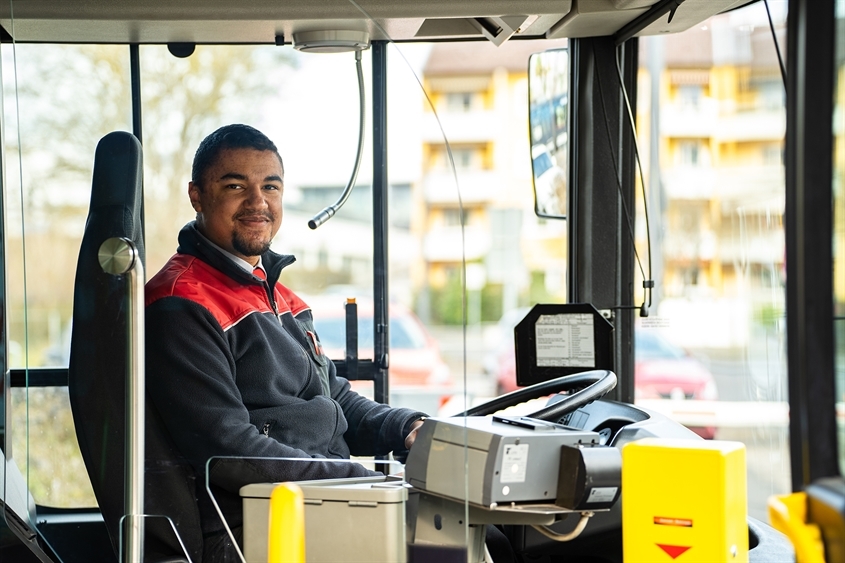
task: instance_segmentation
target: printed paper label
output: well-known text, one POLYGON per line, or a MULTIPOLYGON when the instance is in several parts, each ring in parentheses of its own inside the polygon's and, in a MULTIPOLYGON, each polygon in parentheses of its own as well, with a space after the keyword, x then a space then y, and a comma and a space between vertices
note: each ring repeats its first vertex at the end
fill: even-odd
POLYGON ((500 483, 523 483, 526 479, 526 471, 528 459, 528 444, 522 444, 518 445, 512 444, 508 444, 504 446, 503 452, 502 465, 500 469, 500 483))
POLYGON ((584 314, 569 314, 541 315, 535 324, 535 334, 537 367, 595 367, 594 319, 592 314, 584 314))

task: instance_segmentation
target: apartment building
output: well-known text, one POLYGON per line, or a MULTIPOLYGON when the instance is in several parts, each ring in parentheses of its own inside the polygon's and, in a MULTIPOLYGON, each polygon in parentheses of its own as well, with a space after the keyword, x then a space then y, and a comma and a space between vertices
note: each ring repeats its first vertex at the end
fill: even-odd
POLYGON ((560 40, 542 45, 512 41, 497 47, 489 43, 434 44, 422 74, 433 107, 427 108, 422 128, 423 172, 420 206, 424 209, 421 230, 423 259, 418 274, 424 304, 437 316, 438 301, 441 305, 450 289, 460 286, 462 260, 467 262, 466 278, 469 321, 494 320, 504 311, 516 307, 532 290, 562 300, 565 296, 565 221, 537 219, 533 212, 531 157, 528 130, 528 58, 533 52, 564 45, 560 40))
MULTIPOLYGON (((662 218, 652 232, 652 243, 658 257, 654 276, 658 284, 659 311, 678 329, 679 337, 699 346, 730 347, 746 345, 751 331, 778 323, 783 311, 784 251, 783 220, 784 196, 783 146, 785 130, 784 86, 770 28, 761 22, 736 25, 727 13, 682 34, 641 40, 638 127, 651 211, 662 218)), ((777 29, 778 43, 785 48, 785 26, 777 29)), ((645 248, 644 230, 639 231, 639 245, 645 248)))

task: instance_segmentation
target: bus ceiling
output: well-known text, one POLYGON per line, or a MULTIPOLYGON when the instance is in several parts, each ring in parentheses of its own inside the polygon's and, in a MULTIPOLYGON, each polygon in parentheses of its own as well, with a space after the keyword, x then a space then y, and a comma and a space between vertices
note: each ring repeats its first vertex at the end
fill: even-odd
POLYGON ((109 2, 98 0, 28 0, 24 2, 0 2, 0 31, 3 41, 65 43, 125 43, 158 44, 177 42, 220 44, 288 44, 295 32, 331 29, 366 31, 373 40, 413 41, 447 39, 488 39, 498 45, 512 38, 554 39, 614 35, 623 39, 636 35, 653 35, 683 31, 718 13, 747 4, 749 0, 528 0, 515 4, 509 0, 471 0, 398 2, 394 0, 328 0, 316 3, 311 0, 241 0, 234 11, 232 3, 215 0, 116 0, 109 2), (512 13, 518 7, 520 14, 512 13))

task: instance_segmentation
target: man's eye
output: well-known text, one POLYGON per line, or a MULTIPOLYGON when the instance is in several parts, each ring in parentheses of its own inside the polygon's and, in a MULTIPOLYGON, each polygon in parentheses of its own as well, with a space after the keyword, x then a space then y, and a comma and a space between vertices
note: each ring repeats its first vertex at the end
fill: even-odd
POLYGON ((269 184, 264 186, 264 189, 269 190, 278 190, 282 189, 280 187, 276 185, 269 184))
POLYGON ((226 186, 226 189, 240 189, 241 187, 240 185, 236 184, 230 184, 226 186))

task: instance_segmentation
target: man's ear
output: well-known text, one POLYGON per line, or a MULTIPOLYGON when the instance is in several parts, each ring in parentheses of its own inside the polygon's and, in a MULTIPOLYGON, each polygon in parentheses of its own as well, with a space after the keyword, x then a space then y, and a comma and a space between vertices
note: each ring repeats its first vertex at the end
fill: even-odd
POLYGON ((192 182, 189 182, 188 187, 188 193, 191 204, 194 210, 198 213, 202 212, 202 208, 200 198, 200 194, 201 190, 200 187, 192 182))

